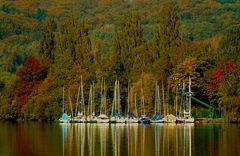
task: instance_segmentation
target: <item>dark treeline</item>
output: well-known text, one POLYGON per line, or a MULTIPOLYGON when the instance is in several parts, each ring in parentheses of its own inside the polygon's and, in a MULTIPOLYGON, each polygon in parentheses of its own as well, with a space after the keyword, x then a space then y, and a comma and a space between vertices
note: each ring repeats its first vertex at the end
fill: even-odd
MULTIPOLYGON (((61 114, 62 88, 66 89, 65 96, 66 111, 70 113, 70 100, 74 109, 77 99, 77 94, 81 79, 83 76, 83 83, 85 99, 88 99, 90 84, 95 81, 95 92, 96 112, 99 112, 101 79, 104 78, 106 82, 107 98, 107 110, 110 115, 115 80, 120 80, 120 86, 122 112, 126 113, 128 90, 128 86, 132 87, 133 91, 137 96, 138 111, 140 112, 141 97, 141 88, 144 88, 145 108, 148 115, 152 115, 154 110, 154 91, 156 81, 160 86, 162 114, 166 111, 164 107, 167 102, 169 105, 169 112, 175 114, 176 112, 176 100, 175 96, 179 94, 183 83, 187 84, 189 75, 192 80, 192 86, 193 96, 217 108, 217 116, 233 119, 240 117, 240 25, 235 26, 226 31, 224 36, 216 36, 207 40, 201 41, 186 39, 181 36, 179 18, 177 11, 177 4, 171 1, 167 1, 160 6, 159 15, 159 19, 152 39, 148 40, 144 37, 144 30, 143 25, 144 17, 142 11, 134 10, 123 15, 118 25, 114 26, 114 34, 111 43, 111 48, 107 51, 102 51, 101 45, 101 41, 95 40, 91 40, 90 36, 91 22, 84 20, 79 20, 73 17, 65 17, 58 20, 51 17, 47 17, 44 22, 41 31, 41 37, 38 50, 40 55, 26 57, 23 65, 18 68, 15 76, 6 72, 5 80, 0 82, 1 95, 0 114, 0 118, 8 120, 15 120, 19 119, 30 120, 54 120, 59 118, 61 114)), ((197 103, 193 103, 193 112, 204 111, 209 111, 197 103)), ((88 101, 84 100, 87 108, 88 101)))

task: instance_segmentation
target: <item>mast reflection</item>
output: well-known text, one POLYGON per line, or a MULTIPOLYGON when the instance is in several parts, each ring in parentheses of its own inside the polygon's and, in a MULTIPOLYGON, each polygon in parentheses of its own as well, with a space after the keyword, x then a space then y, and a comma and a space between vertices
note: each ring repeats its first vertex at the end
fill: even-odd
POLYGON ((95 156, 99 155, 104 156, 110 155, 115 156, 125 155, 130 156, 138 156, 153 155, 157 156, 164 155, 185 155, 192 156, 192 140, 193 136, 194 124, 165 124, 159 123, 148 125, 144 125, 135 123, 119 124, 96 124, 92 123, 90 124, 61 124, 62 138, 62 155, 76 155, 87 156, 85 155, 95 156))

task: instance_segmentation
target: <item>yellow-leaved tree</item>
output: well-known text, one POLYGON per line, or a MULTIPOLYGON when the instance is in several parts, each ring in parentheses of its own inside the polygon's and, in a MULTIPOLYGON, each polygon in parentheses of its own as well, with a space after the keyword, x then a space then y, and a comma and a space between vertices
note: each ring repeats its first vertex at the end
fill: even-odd
POLYGON ((139 77, 138 81, 133 84, 133 94, 135 94, 136 92, 137 98, 137 111, 139 116, 143 114, 146 114, 147 116, 151 116, 153 113, 154 108, 153 110, 154 102, 153 104, 154 88, 154 82, 151 75, 147 73, 142 73, 140 79, 139 77), (144 109, 143 106, 143 102, 144 104, 144 109))

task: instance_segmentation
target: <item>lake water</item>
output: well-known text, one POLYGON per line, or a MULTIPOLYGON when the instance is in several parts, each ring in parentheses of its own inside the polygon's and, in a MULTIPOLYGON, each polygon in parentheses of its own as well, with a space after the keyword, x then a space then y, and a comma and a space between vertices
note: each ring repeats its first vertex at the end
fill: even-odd
POLYGON ((240 155, 240 124, 202 124, 198 125, 190 124, 150 124, 146 125, 138 124, 67 124, 31 123, 26 123, 22 124, 12 123, 0 123, 0 156, 35 156, 70 156, 74 155, 91 156, 117 156, 121 155, 126 156, 152 156, 157 155, 170 156, 174 155, 185 156, 191 155, 208 156, 235 156, 240 155))

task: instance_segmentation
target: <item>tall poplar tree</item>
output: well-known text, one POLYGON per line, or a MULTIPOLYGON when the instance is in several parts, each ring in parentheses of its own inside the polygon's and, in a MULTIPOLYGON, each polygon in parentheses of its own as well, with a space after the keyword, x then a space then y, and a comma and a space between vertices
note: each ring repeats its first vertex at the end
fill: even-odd
POLYGON ((117 75, 122 76, 126 81, 131 78, 130 76, 130 72, 133 66, 135 59, 138 54, 136 53, 137 51, 136 49, 144 45, 145 42, 143 38, 143 32, 141 16, 139 12, 135 11, 133 11, 123 16, 119 30, 115 30, 115 37, 113 43, 113 49, 115 53, 116 59, 116 69, 117 75))
POLYGON ((54 58, 55 58, 54 54, 55 42, 55 36, 54 32, 56 28, 56 24, 53 18, 46 18, 43 25, 41 37, 42 37, 40 43, 40 49, 39 54, 45 59, 47 59, 43 62, 52 63, 50 64, 54 63, 54 58))
POLYGON ((84 21, 79 23, 76 19, 67 17, 69 18, 64 18, 61 23, 60 26, 57 39, 57 46, 56 48, 57 52, 60 57, 69 56, 73 62, 74 63, 80 64, 86 68, 90 65, 90 63, 92 60, 93 54, 91 54, 91 43, 90 41, 87 23, 84 21))
POLYGON ((176 9, 176 5, 174 1, 172 0, 166 0, 163 4, 160 10, 160 16, 158 28, 155 37, 156 51, 158 56, 163 55, 170 55, 170 49, 177 45, 180 38, 179 33, 179 28, 178 15, 176 9))

